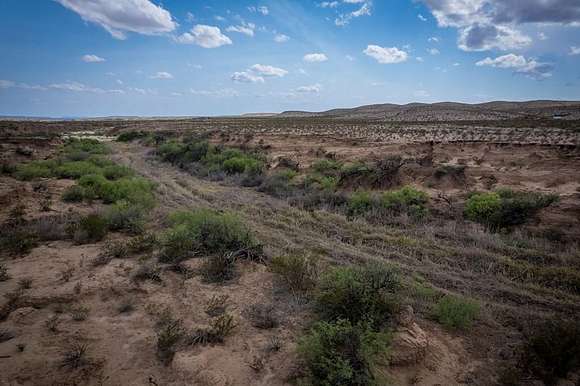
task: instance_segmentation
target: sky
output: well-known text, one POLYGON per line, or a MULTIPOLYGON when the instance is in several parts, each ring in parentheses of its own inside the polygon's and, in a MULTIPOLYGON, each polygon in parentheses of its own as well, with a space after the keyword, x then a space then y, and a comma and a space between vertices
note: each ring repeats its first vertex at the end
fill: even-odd
POLYGON ((580 100, 580 0, 345 0, 327 1, 305 0, 222 1, 217 0, 0 0, 0 115, 55 117, 142 116, 204 116, 292 110, 318 111, 377 103, 396 103, 452 101, 474 103, 496 100, 530 100, 541 99, 580 100))

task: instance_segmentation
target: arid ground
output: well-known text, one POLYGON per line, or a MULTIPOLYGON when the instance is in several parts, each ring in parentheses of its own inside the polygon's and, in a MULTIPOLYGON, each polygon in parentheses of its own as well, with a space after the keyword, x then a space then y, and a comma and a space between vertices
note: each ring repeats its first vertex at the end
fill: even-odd
MULTIPOLYGON (((411 385, 580 384, 579 361, 564 370, 543 358, 530 343, 560 335, 538 336, 542 323, 569 322, 567 338, 580 343, 580 329, 571 326, 580 316, 580 122, 543 120, 422 121, 381 123, 378 119, 307 117, 251 117, 174 120, 124 120, 53 122, 0 122, 2 170, 0 181, 0 221, 3 233, 0 269, 0 385, 256 385, 319 384, 303 351, 305 337, 322 318, 319 282, 336 267, 361 267, 382 262, 398 274, 400 282, 391 321, 380 326, 391 335, 389 346, 372 369, 377 384, 411 385), (235 260, 228 275, 217 279, 208 273, 213 250, 199 247, 177 261, 170 252, 171 212, 202 210, 234 215, 253 238, 257 252, 220 250, 235 260), (82 176, 98 172, 66 172, 64 162, 87 162, 127 173, 151 181, 154 204, 144 206, 140 226, 112 226, 111 211, 121 200, 105 198, 97 189, 88 195, 82 176), (96 162, 91 150, 67 150, 69 136, 99 139, 107 148, 96 162), (207 145, 216 155, 235 149, 237 158, 261 167, 255 174, 245 164, 209 164, 207 145), (502 219, 470 209, 475 196, 497 200, 502 219), (384 205, 384 193, 403 189, 419 194, 417 202, 384 205), (295 286, 284 258, 295 257, 311 285, 295 286), (85 235, 85 218, 108 218, 103 235, 85 235), (58 159, 58 165, 46 164, 47 173, 21 167, 33 161, 58 159), (185 157, 204 143, 205 158, 185 157), (216 337, 216 320, 221 324, 222 335, 216 337), (118 142, 118 134, 135 134, 118 142), (458 307, 445 308, 449 300, 458 307)), ((578 349, 566 347, 564 357, 578 359, 578 349)), ((105 176, 113 184, 128 177, 105 176)), ((128 198, 129 203, 141 205, 140 199, 128 198)))

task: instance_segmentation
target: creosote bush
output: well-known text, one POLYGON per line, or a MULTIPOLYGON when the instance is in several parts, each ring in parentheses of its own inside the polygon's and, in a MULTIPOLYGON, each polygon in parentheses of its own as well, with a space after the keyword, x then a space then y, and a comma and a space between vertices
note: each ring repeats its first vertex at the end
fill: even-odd
POLYGON ((167 263, 178 263, 199 253, 206 254, 223 254, 229 252, 234 252, 236 256, 243 256, 251 258, 255 258, 261 253, 261 249, 252 236, 238 218, 231 214, 219 212, 207 209, 201 209, 190 212, 178 212, 171 215, 169 221, 172 227, 162 236, 162 250, 160 256, 161 261, 167 263))
POLYGON ((446 295, 435 305, 433 313, 436 320, 447 328, 454 329, 466 329, 471 327, 474 319, 477 318, 480 309, 479 304, 472 300, 446 295))
POLYGON ((318 261, 316 258, 302 255, 294 255, 290 256, 277 256, 273 258, 270 263, 270 269, 277 274, 285 286, 292 292, 305 292, 314 288, 318 275, 318 261))
POLYGON ((485 193, 473 193, 466 203, 464 212, 466 217, 471 220, 482 224, 493 230, 497 230, 523 224, 540 210, 558 201, 558 196, 550 194, 548 195, 539 193, 525 192, 517 192, 507 189, 502 189, 495 192, 485 193))
POLYGON ((347 320, 340 319, 334 322, 318 322, 299 343, 298 350, 305 363, 308 381, 314 385, 349 385, 362 386, 383 384, 376 373, 375 368, 380 362, 387 364, 386 349, 390 343, 390 337, 388 333, 374 331, 363 324, 353 324, 347 320))
POLYGON ((101 215, 97 213, 93 213, 80 218, 79 222, 72 225, 70 231, 73 235, 73 239, 78 243, 88 243, 101 241, 105 237, 109 230, 107 220, 101 215))
POLYGON ((368 323, 372 326, 379 328, 388 324, 393 314, 398 310, 399 298, 397 294, 401 286, 398 274, 393 267, 380 263, 373 263, 362 267, 338 267, 332 269, 322 276, 315 295, 316 309, 323 319, 331 321, 343 319, 355 324, 362 322, 368 323))

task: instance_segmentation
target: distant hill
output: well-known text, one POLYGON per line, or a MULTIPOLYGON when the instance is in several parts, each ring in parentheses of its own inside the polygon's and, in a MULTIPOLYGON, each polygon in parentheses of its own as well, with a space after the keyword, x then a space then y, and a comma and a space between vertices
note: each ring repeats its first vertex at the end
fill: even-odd
POLYGON ((334 109, 322 112, 292 111, 285 111, 277 116, 282 117, 318 117, 342 119, 379 119, 393 121, 447 121, 470 120, 500 120, 504 119, 533 118, 580 119, 580 102, 562 101, 536 100, 538 101, 516 102, 497 101, 478 104, 471 104, 448 102, 443 102, 430 104, 420 103, 412 103, 404 105, 390 104, 378 104, 349 108, 334 109))

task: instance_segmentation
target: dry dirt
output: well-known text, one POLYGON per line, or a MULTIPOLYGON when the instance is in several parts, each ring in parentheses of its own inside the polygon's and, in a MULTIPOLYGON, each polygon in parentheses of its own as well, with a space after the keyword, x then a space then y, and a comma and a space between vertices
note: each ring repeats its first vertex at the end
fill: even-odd
MULTIPOLYGON (((188 277, 164 270, 162 284, 133 282, 131 274, 143 256, 114 260, 106 266, 95 267, 90 263, 100 252, 104 243, 77 245, 65 240, 43 243, 26 256, 3 261, 13 279, 0 283, 0 294, 7 294, 17 289, 19 279, 32 278, 32 288, 25 291, 24 301, 0 322, 0 329, 12 331, 16 337, 0 344, 0 385, 284 385, 300 370, 294 348, 312 316, 308 304, 281 290, 272 273, 262 264, 247 262, 240 265, 238 279, 227 285, 204 284, 198 276, 188 277), (204 311, 210 298, 227 294, 227 305, 238 325, 224 344, 180 348, 170 366, 162 365, 155 355, 155 323, 167 309, 190 330, 208 325, 210 318, 204 311), (281 317, 281 326, 270 331, 254 328, 244 313, 251 304, 273 302, 281 317), (61 367, 63 353, 76 343, 86 343, 90 365, 76 371, 61 367), (87 320, 73 321, 70 311, 81 306, 89 309, 87 320), (120 314, 117 307, 128 300, 136 307, 131 313, 120 314), (46 321, 55 315, 60 319, 56 333, 46 328, 46 321), (267 350, 274 336, 282 343, 279 351, 267 350)), ((468 332, 450 332, 429 319, 429 307, 411 293, 410 300, 417 314, 417 323, 429 339, 425 358, 414 364, 382 368, 395 385, 493 385, 500 363, 518 337, 520 322, 548 315, 574 316, 580 314, 580 296, 564 289, 536 283, 533 277, 515 277, 497 270, 509 248, 498 237, 476 230, 472 238, 462 242, 454 239, 464 232, 463 226, 447 222, 402 228, 368 224, 324 211, 307 212, 291 206, 288 202, 239 186, 200 179, 155 159, 143 145, 113 143, 112 158, 157 183, 158 205, 151 215, 150 231, 161 232, 163 217, 171 211, 206 207, 237 212, 271 256, 292 253, 312 253, 322 256, 326 265, 356 263, 378 259, 391 262, 408 277, 422 277, 437 291, 462 294, 478 299, 484 311, 474 327, 468 332)), ((305 169, 316 159, 329 156, 343 161, 372 160, 396 153, 409 161, 402 170, 403 182, 417 186, 430 193, 436 207, 451 211, 464 200, 466 191, 508 187, 561 194, 560 203, 543 211, 539 219, 526 225, 528 231, 545 231, 546 227, 560 230, 572 239, 580 236, 580 156, 578 152, 578 133, 553 128, 551 134, 534 130, 527 138, 515 128, 506 135, 504 129, 485 129, 462 138, 453 129, 446 141, 432 142, 432 133, 420 139, 422 130, 382 134, 369 126, 337 127, 301 126, 270 130, 266 120, 248 120, 260 123, 248 130, 236 130, 239 124, 194 126, 194 132, 212 128, 212 141, 233 145, 258 146, 266 149, 273 163, 281 157, 294 159, 305 169), (465 174, 461 179, 433 180, 433 170, 442 165, 466 165, 465 174), (442 197, 452 201, 449 209, 442 197)), ((65 204, 58 199, 71 180, 47 180, 47 186, 53 202, 51 213, 41 213, 39 203, 42 196, 31 184, 0 175, 0 220, 4 220, 19 201, 25 205, 27 219, 73 211, 83 213, 102 208, 100 204, 65 204)), ((549 252, 557 267, 580 267, 577 245, 567 243, 566 250, 549 252)), ((33 147, 37 158, 45 158, 58 142, 27 141, 27 146, 33 147)), ((17 161, 27 159, 13 153, 18 141, 3 142, 2 156, 17 161)), ((120 127, 115 123, 92 124, 115 133, 120 127)), ((107 241, 126 238, 118 234, 108 235, 107 241)), ((188 131, 188 126, 179 124, 178 132, 188 131)), ((188 261, 193 268, 199 260, 188 261)))

